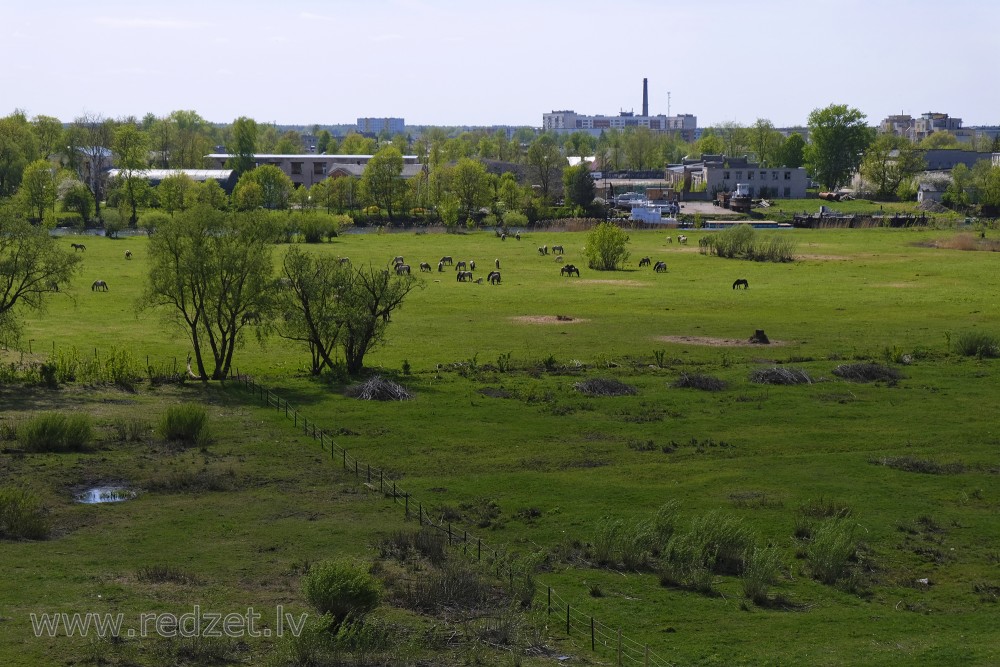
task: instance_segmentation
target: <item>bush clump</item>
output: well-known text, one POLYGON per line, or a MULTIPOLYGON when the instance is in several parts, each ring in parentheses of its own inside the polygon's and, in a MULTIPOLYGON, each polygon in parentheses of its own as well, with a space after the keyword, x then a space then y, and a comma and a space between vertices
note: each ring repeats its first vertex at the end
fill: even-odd
POLYGON ((335 624, 339 625, 349 618, 359 620, 379 606, 381 595, 381 587, 378 581, 366 571, 350 563, 339 561, 325 561, 311 567, 303 582, 303 591, 309 603, 322 614, 329 614, 334 620, 335 624))
POLYGON ((93 432, 89 415, 83 414, 66 415, 58 413, 41 414, 21 424, 17 430, 18 439, 29 452, 78 452, 87 450, 93 439, 93 432))
POLYGON ((676 388, 691 388, 706 391, 719 391, 723 390, 727 387, 727 383, 723 380, 706 374, 694 373, 682 373, 680 377, 671 385, 676 388))
POLYGON ((901 372, 891 367, 871 362, 849 364, 842 364, 833 369, 833 374, 844 379, 859 382, 872 382, 877 381, 894 382, 904 377, 901 372))
POLYGON ((750 225, 739 224, 720 232, 703 237, 699 242, 701 254, 713 254, 719 257, 774 262, 792 262, 795 244, 788 237, 774 236, 761 239, 750 225))
POLYGON ((634 395, 638 392, 635 387, 610 378, 596 378, 576 383, 573 385, 576 390, 587 396, 593 397, 634 395))
POLYGON ((160 435, 170 442, 176 442, 187 445, 204 444, 208 439, 208 415, 203 407, 190 404, 170 407, 161 419, 159 426, 160 435))
POLYGON ((794 368, 772 367, 757 369, 751 372, 749 378, 752 383, 760 384, 783 385, 812 384, 812 380, 805 370, 794 368))
POLYGON ((963 356, 983 358, 995 358, 1000 356, 1000 343, 995 337, 983 332, 964 332, 957 337, 955 341, 955 347, 957 352, 963 356))
POLYGON ((48 537, 50 528, 39 499, 32 493, 23 489, 12 487, 0 487, 0 539, 17 539, 40 540, 48 537))

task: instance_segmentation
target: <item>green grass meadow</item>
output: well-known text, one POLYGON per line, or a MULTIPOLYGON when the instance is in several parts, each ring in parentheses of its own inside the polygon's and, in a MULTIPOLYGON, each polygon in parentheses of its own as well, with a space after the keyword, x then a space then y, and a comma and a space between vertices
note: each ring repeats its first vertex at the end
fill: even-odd
MULTIPOLYGON (((307 376, 308 350, 275 338, 259 342, 250 328, 233 364, 289 401, 359 459, 384 470, 431 515, 515 553, 537 555, 539 584, 673 665, 987 665, 1000 663, 1000 436, 995 415, 1000 360, 959 356, 953 342, 967 331, 1000 337, 1000 254, 933 248, 957 232, 925 229, 781 230, 795 239, 797 261, 785 264, 750 263, 701 255, 697 229, 678 245, 675 232, 630 231, 630 259, 622 272, 593 272, 585 266, 586 233, 533 231, 502 241, 491 232, 347 234, 308 249, 384 267, 396 254, 433 268, 392 319, 386 344, 366 358, 366 365, 410 389, 413 401, 382 403, 345 398, 340 384, 307 376), (715 574, 711 594, 661 585, 656 568, 598 567, 592 549, 602 521, 644 519, 670 500, 679 504, 678 531, 712 512, 733 518, 781 556, 769 606, 745 599, 738 576, 715 574), (859 544, 852 581, 829 585, 812 578, 807 542, 795 536, 803 517, 825 506, 842 508, 859 544), (854 362, 876 362, 900 371, 898 381, 861 383, 842 380, 833 369, 854 362), (443 255, 476 263, 475 275, 485 277, 499 259, 502 285, 458 283, 453 266, 436 269, 443 255), (814 382, 790 386, 753 384, 750 372, 772 366, 805 370, 814 382), (634 395, 591 398, 574 385, 595 378, 617 379, 637 389, 634 395), (728 383, 716 393, 673 386, 685 374, 707 374, 728 383), (537 250, 559 244, 582 276, 562 277, 555 256, 537 250), (637 266, 645 256, 668 263, 666 274, 637 266), (773 344, 756 346, 746 340, 761 328, 773 344), (749 290, 731 289, 736 278, 748 279, 749 290)), ((281 642, 267 640, 205 649, 174 641, 109 643, 62 637, 35 639, 27 617, 45 611, 190 611, 190 607, 308 611, 298 582, 309 563, 339 555, 371 560, 378 537, 406 527, 399 507, 366 490, 280 414, 229 382, 224 386, 192 384, 122 391, 106 387, 0 387, 0 427, 45 411, 89 412, 98 434, 92 451, 64 454, 0 453, 0 484, 29 487, 42 499, 54 531, 48 540, 0 542, 0 664, 211 664, 276 664, 281 642), (213 439, 204 447, 173 448, 158 440, 151 428, 169 405, 200 402, 209 412, 213 439), (73 503, 73 492, 113 481, 141 490, 133 501, 93 506, 73 503), (121 419, 141 419, 151 431, 137 442, 116 442, 112 427, 121 419), (151 567, 170 567, 171 577, 149 577, 151 567)), ((78 279, 25 321, 22 349, 2 352, 3 364, 44 360, 54 353, 102 357, 127 349, 140 365, 183 369, 190 345, 181 329, 139 303, 147 267, 146 238, 61 237, 87 245, 78 279), (97 278, 108 282, 109 292, 90 291, 97 278)), ((614 652, 590 653, 589 631, 577 626, 567 640, 563 620, 551 616, 543 630, 554 652, 526 657, 524 664, 550 664, 563 652, 597 664, 614 664, 614 652)), ((429 664, 521 664, 515 655, 443 649, 429 664)), ((432 621, 390 608, 388 618, 420 628, 432 621)), ((274 246, 276 268, 286 247, 274 246)))

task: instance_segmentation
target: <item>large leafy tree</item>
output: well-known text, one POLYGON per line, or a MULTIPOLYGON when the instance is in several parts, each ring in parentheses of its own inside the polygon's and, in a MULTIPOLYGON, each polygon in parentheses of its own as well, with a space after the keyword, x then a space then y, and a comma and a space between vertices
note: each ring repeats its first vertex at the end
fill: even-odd
POLYGON ((334 365, 333 356, 338 346, 342 349, 348 373, 355 375, 362 371, 365 356, 384 341, 392 313, 401 307, 406 296, 419 284, 415 277, 395 274, 373 266, 355 268, 341 263, 333 257, 305 252, 294 246, 288 252, 283 263, 283 277, 289 288, 284 292, 280 310, 284 314, 277 328, 283 337, 307 343, 311 354, 311 373, 317 374, 334 365))
POLYGON ((858 168, 865 152, 874 138, 874 130, 866 125, 866 117, 860 110, 843 105, 832 104, 822 109, 816 109, 809 114, 808 124, 810 136, 810 142, 806 149, 806 164, 815 179, 831 190, 835 190, 849 181, 852 175, 858 168))
POLYGON ((195 183, 186 173, 177 173, 164 178, 156 188, 157 199, 161 208, 172 215, 175 211, 181 211, 191 206, 195 187, 195 183))
POLYGON ((17 194, 17 198, 31 220, 38 222, 43 220, 46 213, 53 210, 57 197, 57 184, 54 166, 48 160, 40 159, 32 162, 25 168, 20 188, 17 194))
POLYGON ((575 206, 585 210, 592 204, 595 196, 596 188, 587 163, 582 162, 576 166, 565 169, 563 173, 563 181, 566 200, 575 206))
POLYGON ((406 184, 402 177, 403 159, 399 150, 392 145, 388 145, 379 150, 369 161, 362 176, 361 181, 364 191, 375 205, 385 211, 389 220, 393 220, 395 206, 405 192, 406 184))
POLYGON ((165 307, 171 320, 181 326, 191 340, 198 376, 202 379, 224 380, 229 376, 234 352, 242 342, 244 327, 268 311, 273 302, 274 284, 272 274, 271 242, 275 236, 274 225, 267 216, 259 213, 225 213, 207 206, 196 206, 176 216, 162 220, 149 244, 150 267, 146 286, 140 301, 141 307, 165 307), (212 364, 210 372, 206 361, 212 364))
POLYGON ((755 155, 758 162, 764 166, 771 166, 780 163, 780 152, 783 142, 782 136, 774 127, 770 120, 760 118, 747 130, 750 149, 755 155))
POLYGON ((209 152, 213 145, 212 136, 212 126, 194 110, 174 110, 166 120, 172 128, 173 141, 169 156, 171 165, 176 168, 202 168, 204 164, 204 156, 209 152))
POLYGON ((75 120, 69 131, 72 150, 80 155, 71 157, 71 162, 78 170, 81 180, 87 184, 94 198, 96 217, 100 218, 101 203, 104 199, 107 179, 107 170, 111 167, 112 145, 115 134, 115 122, 96 114, 85 114, 75 120))
POLYGON ((17 111, 12 114, 0 119, 0 197, 6 197, 14 194, 20 185, 24 171, 28 164, 39 157, 38 141, 22 111, 17 111))
POLYGON ((869 146, 859 168, 862 177, 873 187, 876 198, 883 199, 894 196, 901 184, 924 169, 925 163, 920 151, 907 138, 889 134, 881 134, 869 146))
POLYGON ((130 122, 119 125, 115 132, 113 150, 119 169, 116 186, 121 198, 122 205, 128 212, 129 226, 135 228, 138 222, 138 208, 145 203, 149 188, 145 171, 148 166, 148 162, 150 142, 147 134, 130 122))
POLYGON ((47 158, 64 151, 65 147, 64 137, 65 131, 60 120, 52 116, 38 115, 33 118, 31 122, 32 128, 37 138, 39 147, 39 157, 47 158))
POLYGON ((795 168, 803 166, 806 143, 801 134, 797 133, 792 133, 782 142, 776 164, 785 167, 795 168))
POLYGON ((228 146, 230 157, 227 163, 227 167, 234 170, 239 177, 254 168, 258 142, 258 126, 255 120, 247 117, 239 117, 234 122, 232 126, 231 142, 228 146))
POLYGON ((720 137, 723 143, 723 153, 727 156, 732 157, 744 155, 749 151, 751 147, 749 130, 740 123, 733 121, 728 121, 718 125, 714 128, 716 135, 720 137))
POLYGON ((56 241, 44 227, 32 225, 6 206, 0 209, 0 340, 5 344, 17 343, 21 329, 20 313, 24 310, 43 308, 48 297, 60 291, 60 287, 68 284, 80 260, 75 254, 68 253, 56 245, 56 241))
POLYGON ((480 161, 469 158, 461 158, 451 171, 450 183, 454 193, 458 200, 462 211, 466 219, 472 218, 480 207, 485 206, 490 203, 492 187, 491 189, 490 175, 480 161))
POLYGON ((261 207, 269 209, 287 209, 294 186, 291 180, 279 167, 272 165, 263 165, 241 175, 235 188, 233 197, 237 208, 241 210, 250 210, 261 207))
POLYGON ((529 147, 527 157, 529 165, 534 168, 537 180, 541 190, 542 198, 549 198, 552 175, 554 171, 558 173, 563 163, 563 158, 552 136, 543 133, 529 147))

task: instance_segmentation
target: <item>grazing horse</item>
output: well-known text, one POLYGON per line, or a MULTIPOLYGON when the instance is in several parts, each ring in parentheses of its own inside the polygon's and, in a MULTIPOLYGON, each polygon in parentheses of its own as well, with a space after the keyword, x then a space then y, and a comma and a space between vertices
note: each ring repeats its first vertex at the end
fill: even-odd
POLYGON ((439 272, 443 272, 444 263, 443 262, 439 262, 438 265, 438 270, 439 272))
POLYGON ((500 261, 497 257, 495 260, 495 266, 498 271, 500 268, 500 261))
POLYGON ((454 264, 453 260, 451 256, 445 256, 441 258, 440 262, 441 264, 452 265, 454 264))
POLYGON ((505 241, 507 236, 506 233, 502 233, 501 235, 500 233, 500 239, 503 241, 505 241))
POLYGON ((539 254, 544 256, 547 252, 547 248, 544 246, 540 247, 538 247, 537 250, 539 254))
POLYGON ((124 256, 125 255, 125 260, 131 260, 132 258, 132 252, 129 250, 125 250, 124 256))
POLYGON ((462 260, 459 260, 455 266, 455 270, 457 271, 464 270, 468 269, 466 261, 462 260))
POLYGON ((410 275, 411 271, 410 265, 406 264, 397 264, 395 267, 396 274, 399 275, 404 275, 402 274, 410 275))
POLYGON ((493 271, 488 274, 487 278, 491 285, 495 285, 500 284, 501 280, 501 275, 499 271, 493 271))
POLYGON ((515 233, 515 239, 519 241, 521 240, 520 232, 519 231, 515 233))
POLYGON ((673 240, 672 236, 667 236, 666 239, 666 243, 671 244, 672 244, 673 240))
POLYGON ((419 264, 419 268, 421 272, 431 272, 432 270, 430 263, 422 262, 419 264))
POLYGON ((338 259, 340 265, 344 266, 345 265, 350 265, 351 263, 350 259, 346 257, 343 257, 338 259))
POLYGON ((646 256, 648 257, 643 257, 639 262, 639 267, 650 266, 651 262, 651 261, 650 257, 646 256))
POLYGON ((749 288, 748 279, 737 279, 733 284, 732 289, 737 289, 742 288, 747 289, 749 288))
POLYGON ((473 281, 473 273, 470 271, 458 271, 457 276, 457 282, 473 281))
POLYGON ((679 235, 678 238, 678 242, 682 244, 686 244, 688 239, 689 238, 685 235, 679 235))
POLYGON ((665 272, 668 270, 665 261, 658 261, 654 266, 654 271, 658 273, 661 272, 665 272))
POLYGON ((71 245, 74 249, 76 251, 84 251, 86 250, 86 246, 84 244, 80 243, 71 243, 71 245))
POLYGON ((578 278, 580 275, 579 269, 573 264, 567 264, 560 268, 560 276, 571 276, 575 273, 578 278))
POLYGON ((395 257, 394 257, 391 263, 394 265, 404 264, 404 260, 403 256, 397 256, 395 257))
POLYGON ((469 269, 473 271, 475 270, 476 266, 476 264, 474 260, 470 260, 469 263, 469 269))
POLYGON ((259 312, 255 311, 246 311, 241 318, 241 324, 245 325, 248 324, 259 324, 261 319, 259 312))
POLYGON ((562 245, 555 245, 553 246, 552 247, 552 252, 558 254, 564 254, 564 249, 562 245))
POLYGON ((94 282, 92 285, 92 291, 109 291, 107 283, 103 280, 94 280, 94 282))

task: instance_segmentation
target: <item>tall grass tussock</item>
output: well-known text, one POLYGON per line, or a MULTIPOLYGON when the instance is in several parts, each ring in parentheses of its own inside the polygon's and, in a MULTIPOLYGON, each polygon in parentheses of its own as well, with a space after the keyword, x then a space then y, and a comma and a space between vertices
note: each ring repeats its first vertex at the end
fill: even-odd
POLYGON ((20 424, 17 429, 17 438, 29 452, 80 452, 88 449, 93 439, 93 431, 89 415, 78 414, 44 413, 20 424))
POLYGON ((0 487, 0 539, 12 539, 41 540, 49 537, 50 527, 39 498, 31 492, 24 489, 13 487, 0 487))
POLYGON ((159 426, 159 434, 168 441, 188 445, 204 444, 209 439, 208 420, 207 412, 200 406, 189 404, 170 407, 161 419, 159 426))

